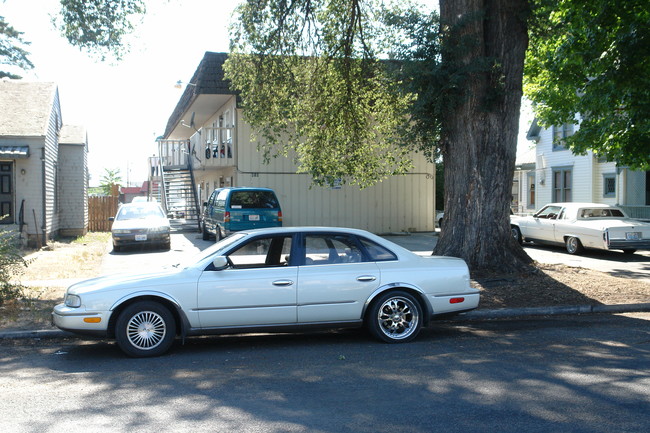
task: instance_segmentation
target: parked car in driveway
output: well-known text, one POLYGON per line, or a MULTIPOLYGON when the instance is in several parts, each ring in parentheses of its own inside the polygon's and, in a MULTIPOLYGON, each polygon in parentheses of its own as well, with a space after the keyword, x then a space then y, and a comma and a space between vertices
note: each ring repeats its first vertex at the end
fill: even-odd
POLYGON ((217 188, 203 205, 203 210, 201 226, 203 241, 213 238, 217 241, 237 231, 282 226, 282 213, 279 201, 274 191, 268 188, 237 187, 217 188))
POLYGON ((366 326, 377 339, 390 343, 411 341, 430 320, 474 309, 479 305, 479 290, 471 288, 468 269, 463 260, 449 257, 421 257, 387 240, 362 230, 334 228, 296 227, 264 229, 238 232, 216 243, 183 264, 140 275, 110 275, 74 284, 68 288, 63 303, 53 309, 53 323, 60 328, 77 333, 115 338, 120 348, 131 357, 159 356, 170 348, 176 336, 264 331, 288 331, 306 329, 358 327, 366 326))
POLYGON ((513 237, 521 243, 527 241, 544 244, 564 245, 569 254, 579 254, 586 248, 606 250, 621 250, 625 253, 632 254, 638 249, 650 249, 650 223, 629 218, 622 209, 604 204, 586 203, 552 203, 545 206, 533 215, 525 217, 511 216, 511 229, 513 237))
POLYGON ((111 230, 112 234, 113 251, 120 252, 124 247, 140 245, 157 245, 169 251, 170 247, 170 225, 169 221, 160 205, 154 202, 136 202, 134 203, 124 204, 119 208, 115 217, 108 218, 113 222, 111 230))

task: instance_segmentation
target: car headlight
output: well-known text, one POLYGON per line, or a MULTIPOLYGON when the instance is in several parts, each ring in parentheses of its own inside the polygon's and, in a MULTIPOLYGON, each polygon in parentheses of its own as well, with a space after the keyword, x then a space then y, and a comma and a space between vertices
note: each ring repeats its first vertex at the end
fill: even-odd
POLYGON ((81 306, 81 299, 78 295, 70 294, 66 294, 64 302, 67 307, 73 308, 77 308, 81 306))
POLYGON ((126 229, 115 229, 111 232, 114 234, 129 234, 130 232, 130 230, 126 229))

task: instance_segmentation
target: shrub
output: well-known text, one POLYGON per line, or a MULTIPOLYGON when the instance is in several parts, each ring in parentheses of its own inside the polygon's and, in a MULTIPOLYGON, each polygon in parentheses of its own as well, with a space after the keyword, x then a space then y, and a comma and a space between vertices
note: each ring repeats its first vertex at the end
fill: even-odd
POLYGON ((23 297, 23 286, 15 282, 16 277, 23 273, 23 269, 27 266, 27 262, 25 261, 20 253, 19 243, 15 233, 5 230, 0 230, 0 305, 3 305, 6 301, 18 299, 23 297))

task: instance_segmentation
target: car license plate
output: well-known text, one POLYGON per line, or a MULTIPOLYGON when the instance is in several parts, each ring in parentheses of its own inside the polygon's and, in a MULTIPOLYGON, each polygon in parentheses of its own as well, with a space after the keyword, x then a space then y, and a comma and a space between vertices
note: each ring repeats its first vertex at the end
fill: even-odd
POLYGON ((145 234, 138 234, 140 235, 135 235, 135 241, 146 241, 147 239, 147 235, 145 234))
POLYGON ((249 215, 249 221, 258 221, 260 220, 260 216, 258 215, 249 215))
POLYGON ((630 240, 631 241, 636 240, 640 240, 641 238, 641 233, 639 232, 627 232, 626 235, 626 240, 630 240))

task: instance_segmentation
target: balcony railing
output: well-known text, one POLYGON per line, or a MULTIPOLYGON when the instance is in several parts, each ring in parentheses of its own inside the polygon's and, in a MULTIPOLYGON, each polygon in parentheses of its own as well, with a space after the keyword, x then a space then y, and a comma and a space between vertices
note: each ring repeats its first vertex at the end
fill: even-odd
POLYGON ((225 167, 235 166, 236 150, 234 135, 234 128, 230 127, 218 127, 216 128, 202 128, 190 138, 190 143, 191 153, 194 158, 193 164, 196 168, 225 167))
POLYGON ((160 140, 159 144, 160 148, 160 163, 165 167, 171 167, 188 168, 188 158, 190 154, 190 146, 187 140, 160 140))

